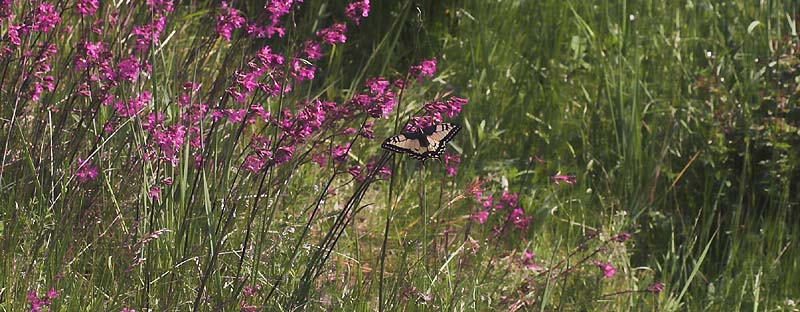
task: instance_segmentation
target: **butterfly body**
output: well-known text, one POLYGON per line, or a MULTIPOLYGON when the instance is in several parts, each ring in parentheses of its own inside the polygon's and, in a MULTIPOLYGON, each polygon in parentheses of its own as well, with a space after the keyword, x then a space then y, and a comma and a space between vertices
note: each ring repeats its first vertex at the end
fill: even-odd
POLYGON ((432 158, 439 158, 444 152, 446 145, 461 129, 460 125, 452 123, 441 123, 422 128, 414 132, 403 132, 399 135, 388 138, 382 143, 382 148, 395 152, 407 154, 411 157, 422 161, 432 158))

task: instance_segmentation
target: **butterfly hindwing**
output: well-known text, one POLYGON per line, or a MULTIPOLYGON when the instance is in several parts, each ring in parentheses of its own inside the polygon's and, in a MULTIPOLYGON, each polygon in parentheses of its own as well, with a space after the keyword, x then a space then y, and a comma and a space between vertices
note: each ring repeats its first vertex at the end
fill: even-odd
POLYGON ((446 145, 455 135, 460 129, 459 125, 452 123, 442 123, 427 127, 415 133, 404 133, 389 138, 383 142, 382 147, 388 150, 399 153, 404 153, 415 159, 424 160, 431 158, 439 158, 444 152, 446 145))

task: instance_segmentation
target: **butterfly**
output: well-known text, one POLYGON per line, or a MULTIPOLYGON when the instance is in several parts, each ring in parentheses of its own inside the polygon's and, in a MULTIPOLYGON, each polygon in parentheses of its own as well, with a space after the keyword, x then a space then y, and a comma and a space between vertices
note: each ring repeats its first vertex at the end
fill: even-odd
POLYGON ((444 152, 446 145, 461 129, 460 125, 453 123, 441 123, 419 129, 414 132, 403 132, 399 135, 390 137, 383 142, 381 147, 390 151, 400 153, 404 153, 415 159, 424 160, 432 158, 439 158, 444 152))

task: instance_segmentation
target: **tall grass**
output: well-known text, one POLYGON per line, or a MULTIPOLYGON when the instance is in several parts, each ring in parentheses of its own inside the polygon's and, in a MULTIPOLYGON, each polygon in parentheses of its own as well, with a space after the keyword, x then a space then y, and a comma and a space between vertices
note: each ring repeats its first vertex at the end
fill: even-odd
POLYGON ((799 299, 797 163, 798 5, 792 2, 544 1, 372 1, 368 16, 357 23, 345 13, 348 3, 307 0, 278 15, 261 3, 196 1, 170 5, 165 2, 100 3, 95 14, 80 14, 88 1, 54 1, 50 14, 36 1, 17 1, 0 8, 3 24, 0 130, 3 154, 0 172, 0 247, 0 310, 106 311, 457 310, 792 310, 799 299), (379 149, 381 140, 436 112, 464 126, 442 161, 419 162, 379 149), (284 35, 252 39, 246 25, 268 25, 275 15, 284 35), (325 45, 321 31, 337 23, 347 24, 346 41, 325 45), (469 99, 460 114, 425 104, 454 105, 452 96, 469 99), (424 76, 416 65, 436 57, 434 76, 424 76), (319 57, 307 53, 307 39, 321 44, 319 57), (37 16, 60 16, 51 28, 37 16), (248 76, 256 71, 260 88, 253 89, 248 76), (383 76, 390 85, 375 92, 376 85, 383 76), (142 68, 130 76, 130 59, 142 68), (103 41, 98 57, 90 54, 103 41))

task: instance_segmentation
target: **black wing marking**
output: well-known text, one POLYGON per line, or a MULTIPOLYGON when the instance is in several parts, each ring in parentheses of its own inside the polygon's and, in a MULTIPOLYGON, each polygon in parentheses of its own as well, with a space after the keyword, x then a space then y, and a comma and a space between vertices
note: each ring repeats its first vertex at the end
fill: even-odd
POLYGON ((382 148, 399 153, 404 153, 415 159, 424 160, 431 158, 439 158, 444 152, 447 143, 458 133, 461 128, 459 125, 452 123, 442 123, 424 128, 420 134, 412 133, 406 133, 391 137, 383 142, 382 148), (425 140, 425 142, 420 141, 425 140))

